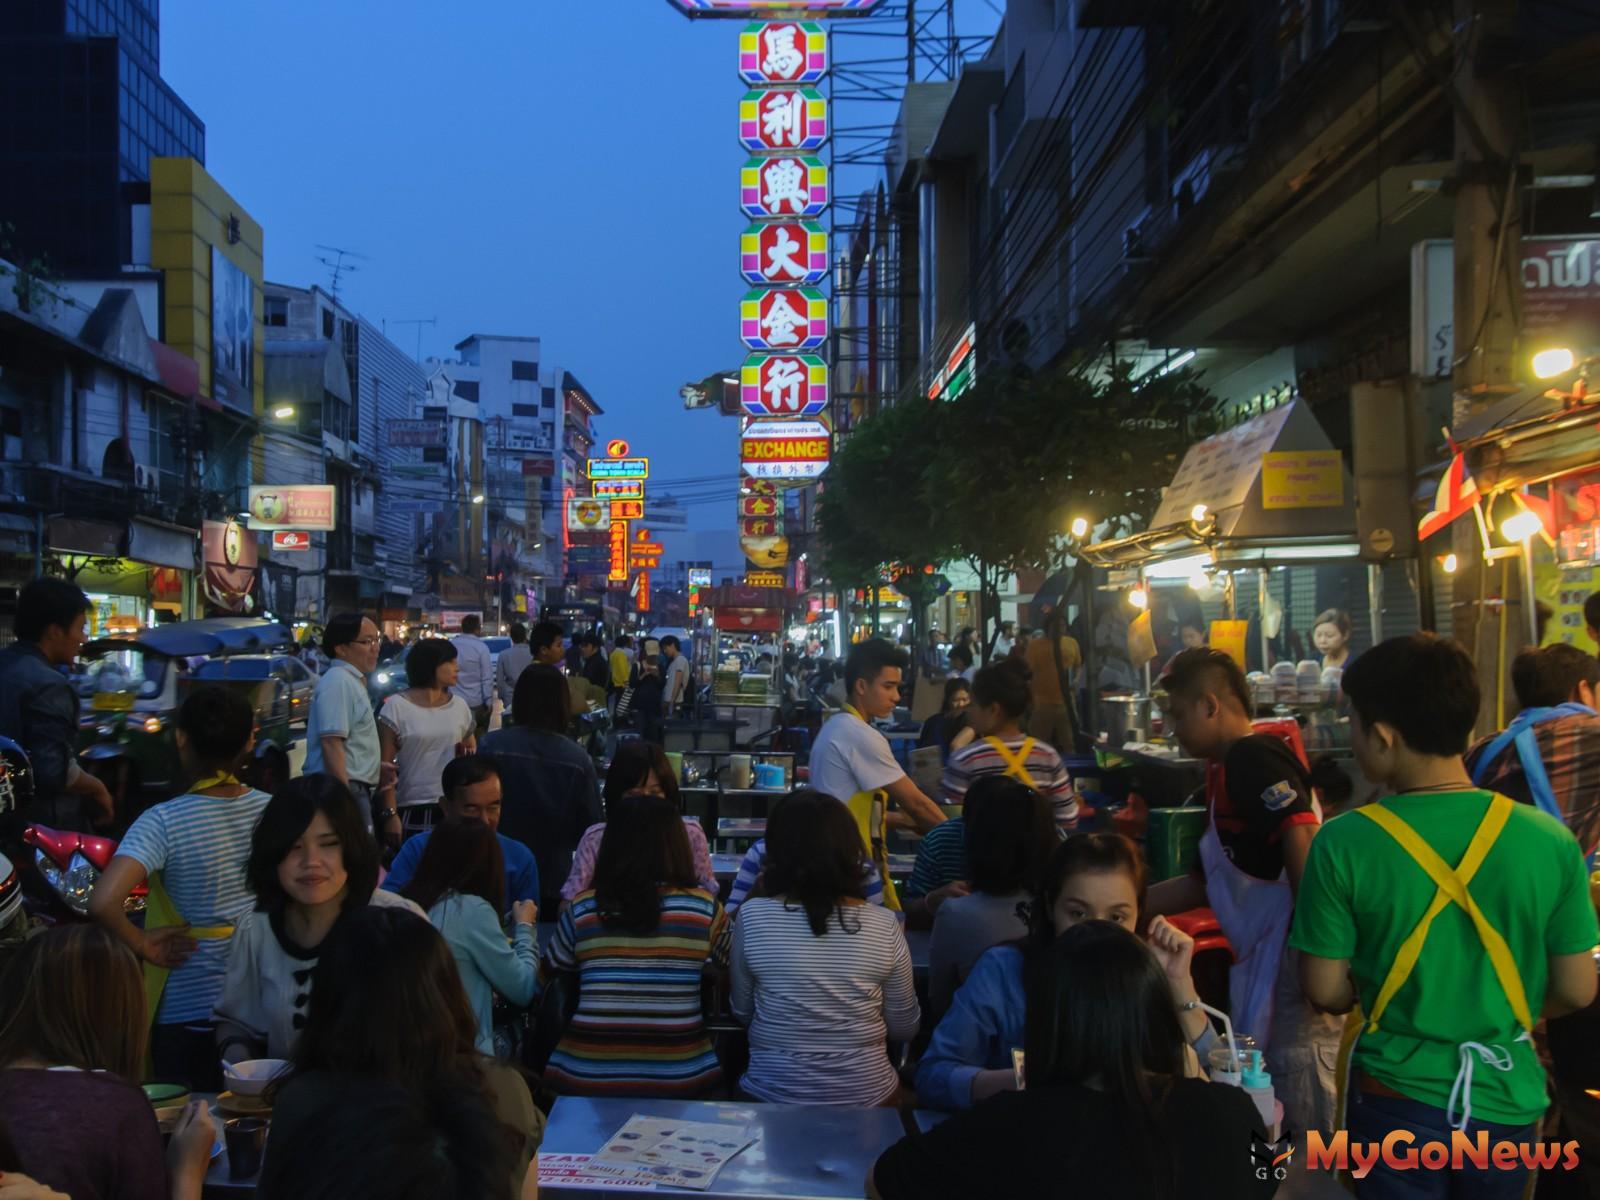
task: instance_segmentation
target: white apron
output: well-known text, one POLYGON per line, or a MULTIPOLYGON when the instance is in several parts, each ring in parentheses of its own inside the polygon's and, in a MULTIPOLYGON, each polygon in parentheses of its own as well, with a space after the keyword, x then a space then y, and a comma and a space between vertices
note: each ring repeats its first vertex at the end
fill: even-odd
POLYGON ((1261 880, 1236 867, 1224 851, 1214 824, 1214 810, 1198 846, 1205 874, 1208 902, 1232 948, 1235 960, 1230 969, 1230 1015, 1235 1032, 1251 1034, 1263 1048, 1271 1046, 1275 987, 1293 916, 1293 893, 1285 875, 1274 881, 1261 880))

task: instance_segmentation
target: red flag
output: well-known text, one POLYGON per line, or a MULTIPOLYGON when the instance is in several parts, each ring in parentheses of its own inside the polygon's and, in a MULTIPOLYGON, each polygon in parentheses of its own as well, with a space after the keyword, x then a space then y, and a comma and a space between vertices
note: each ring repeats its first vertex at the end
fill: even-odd
POLYGON ((1418 538, 1424 540, 1445 528, 1461 516, 1472 510, 1481 498, 1477 486, 1467 470, 1463 453, 1457 452, 1453 457, 1446 472, 1440 481, 1433 509, 1422 518, 1418 526, 1418 538))

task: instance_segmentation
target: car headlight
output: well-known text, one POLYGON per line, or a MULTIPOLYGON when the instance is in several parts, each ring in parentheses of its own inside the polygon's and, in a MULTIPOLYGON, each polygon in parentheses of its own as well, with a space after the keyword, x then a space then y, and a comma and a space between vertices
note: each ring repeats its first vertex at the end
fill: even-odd
POLYGON ((161 716, 149 716, 143 721, 141 727, 144 732, 150 734, 160 733, 165 727, 166 722, 161 716))
POLYGON ((36 863, 41 874, 46 881, 76 914, 87 916, 89 899, 99 875, 99 870, 80 853, 74 853, 66 870, 61 870, 56 863, 41 851, 36 851, 36 863))

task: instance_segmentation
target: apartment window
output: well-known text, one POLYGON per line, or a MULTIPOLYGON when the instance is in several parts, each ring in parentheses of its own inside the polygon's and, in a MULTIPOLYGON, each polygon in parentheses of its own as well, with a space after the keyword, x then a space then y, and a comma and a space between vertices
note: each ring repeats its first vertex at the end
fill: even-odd
POLYGON ((331 310, 324 309, 322 312, 322 336, 327 339, 332 339, 334 335, 334 316, 331 310))
POLYGON ((269 327, 286 327, 288 323, 288 311, 289 303, 286 297, 267 295, 264 299, 264 324, 269 327))
POLYGON ((536 362, 513 360, 511 367, 511 377, 513 381, 523 381, 538 382, 538 366, 536 362))
POLYGON ((542 406, 546 408, 553 408, 555 405, 555 391, 554 387, 544 387, 541 392, 541 398, 542 406))
POLYGON ((461 399, 476 403, 479 398, 479 385, 477 381, 457 380, 453 386, 453 394, 461 399))
POLYGON ((444 421, 448 416, 448 409, 443 406, 423 406, 421 415, 423 419, 444 421))
POLYGON ((539 417, 539 405, 519 403, 513 403, 512 408, 512 415, 515 417, 539 417))
POLYGON ((423 463, 445 463, 447 459, 447 449, 443 447, 424 447, 423 452, 423 463))

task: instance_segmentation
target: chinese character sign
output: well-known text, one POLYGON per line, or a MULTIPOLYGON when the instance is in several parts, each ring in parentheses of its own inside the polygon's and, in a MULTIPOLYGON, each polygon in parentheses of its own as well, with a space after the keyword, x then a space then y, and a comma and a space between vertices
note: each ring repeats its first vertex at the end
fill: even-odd
POLYGON ((755 290, 746 294, 741 306, 741 336, 747 346, 757 350, 791 351, 816 349, 825 342, 828 330, 827 302, 820 291, 808 289, 755 290))
POLYGON ((610 523, 608 582, 628 582, 628 573, 629 543, 628 538, 629 523, 624 521, 610 523))
POLYGON ((829 204, 829 184, 827 168, 817 156, 796 154, 748 160, 741 172, 741 203, 743 211, 752 218, 784 217, 813 217, 822 213, 829 204))
POLYGON ((827 73, 827 37, 820 24, 774 21, 746 26, 740 37, 740 76, 745 82, 757 85, 804 84, 819 82, 827 73))
POLYGON ((740 105, 740 143, 752 152, 816 150, 827 141, 829 132, 827 102, 815 88, 783 88, 747 92, 740 105))
POLYGON ((751 225, 741 237, 741 272, 746 281, 755 285, 813 286, 825 281, 828 274, 828 235, 818 223, 809 221, 778 221, 751 225))
POLYGON ((811 354, 757 354, 749 357, 741 368, 741 404, 744 412, 752 416, 809 416, 824 413, 828 404, 828 369, 821 357, 811 354))

